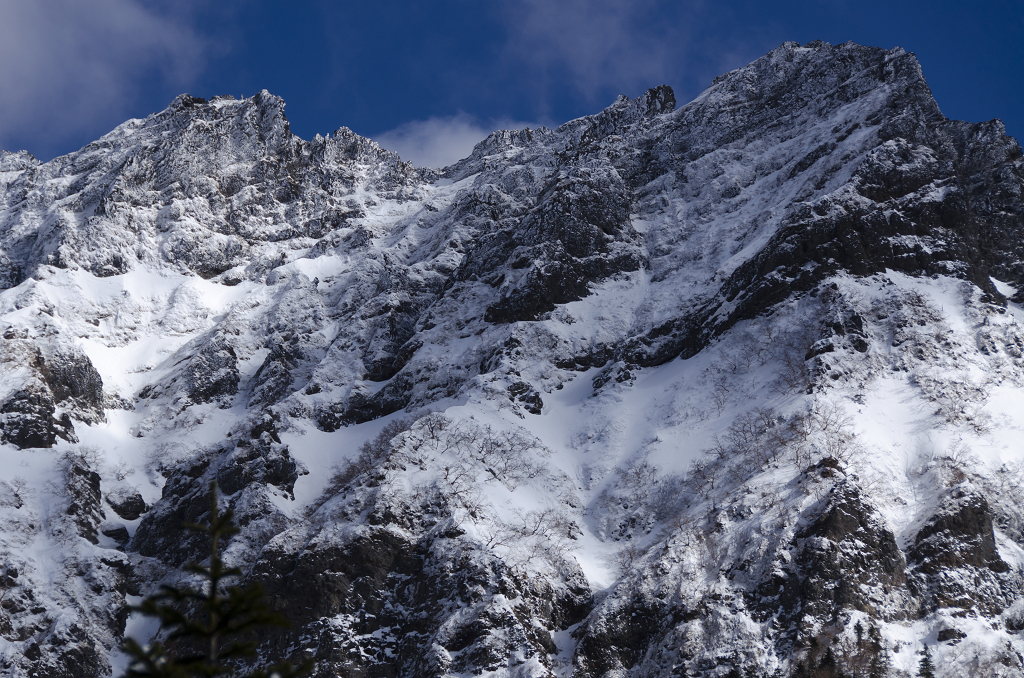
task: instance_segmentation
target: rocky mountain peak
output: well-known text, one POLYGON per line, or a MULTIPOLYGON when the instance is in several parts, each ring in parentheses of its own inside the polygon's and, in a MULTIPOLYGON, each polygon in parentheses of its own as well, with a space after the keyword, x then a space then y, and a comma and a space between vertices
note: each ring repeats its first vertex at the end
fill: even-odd
POLYGON ((260 636, 266 654, 314 656, 318 675, 663 676, 913 674, 918 648, 931 646, 945 675, 1021 675, 1024 545, 1019 405, 1024 385, 1024 159, 997 121, 977 124, 944 119, 913 56, 903 50, 792 42, 718 79, 693 101, 679 107, 667 85, 552 129, 493 132, 466 158, 440 171, 419 169, 346 128, 305 142, 290 133, 282 100, 264 91, 248 99, 177 97, 165 111, 124 124, 75 153, 41 164, 26 153, 0 155, 0 466, 26 471, 0 479, 0 563, 5 559, 0 670, 17 675, 106 675, 117 672, 126 596, 151 592, 207 551, 180 523, 202 521, 214 479, 243 529, 224 550, 296 625, 260 636))
POLYGON ((26 151, 15 152, 11 152, 4 150, 0 150, 0 172, 20 172, 40 164, 36 158, 26 151))

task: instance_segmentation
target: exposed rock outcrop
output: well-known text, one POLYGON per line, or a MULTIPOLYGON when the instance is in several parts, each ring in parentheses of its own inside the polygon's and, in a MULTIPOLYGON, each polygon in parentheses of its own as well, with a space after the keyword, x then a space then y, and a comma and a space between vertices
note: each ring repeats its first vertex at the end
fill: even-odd
POLYGON ((1 670, 14 676, 107 675, 125 627, 125 599, 189 575, 183 565, 210 555, 202 535, 182 526, 205 520, 213 482, 240 528, 223 551, 294 625, 260 634, 265 655, 316 658, 315 675, 422 677, 488 673, 505 678, 775 675, 907 672, 909 653, 936 641, 944 675, 1021 675, 1024 541, 1017 410, 1024 381, 1024 156, 999 123, 947 121, 933 100, 916 59, 902 49, 786 43, 680 106, 665 85, 554 129, 494 132, 451 168, 422 171, 345 128, 307 142, 291 135, 282 100, 264 91, 249 99, 177 97, 165 111, 127 123, 75 153, 42 164, 27 154, 0 153, 0 456, 0 532, 1 670))

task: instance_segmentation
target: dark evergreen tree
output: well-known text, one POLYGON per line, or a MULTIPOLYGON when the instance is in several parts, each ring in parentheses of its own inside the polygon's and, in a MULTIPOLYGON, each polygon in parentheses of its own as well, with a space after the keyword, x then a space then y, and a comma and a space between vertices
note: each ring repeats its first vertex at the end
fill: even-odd
POLYGON ((887 648, 881 647, 873 657, 869 669, 868 678, 888 678, 891 667, 891 658, 887 648))
POLYGON ((246 633, 269 626, 288 626, 283 618, 271 611, 260 586, 242 587, 224 583, 243 574, 240 569, 226 567, 220 555, 221 544, 239 530, 233 525, 231 511, 219 512, 216 484, 210 486, 210 511, 208 525, 186 525, 186 528, 209 534, 211 550, 208 566, 190 562, 184 568, 203 577, 204 585, 198 588, 163 585, 159 594, 148 597, 131 610, 160 619, 165 644, 159 641, 144 647, 131 637, 125 640, 124 651, 132 658, 125 678, 188 678, 222 676, 241 678, 291 678, 306 674, 311 667, 310 661, 297 668, 288 663, 247 671, 237 669, 241 660, 256 657, 255 643, 244 639, 246 633))
POLYGON ((836 657, 831 647, 829 646, 819 662, 819 668, 826 669, 834 669, 837 665, 836 657))
POLYGON ((922 655, 919 665, 917 674, 919 678, 935 678, 934 667, 930 654, 929 648, 925 646, 921 653, 922 655))
POLYGON ((877 644, 881 642, 881 635, 879 629, 873 622, 868 631, 868 635, 871 640, 877 644))
POLYGON ((734 651, 731 659, 732 667, 726 675, 726 678, 744 678, 740 670, 740 659, 738 651, 734 651))

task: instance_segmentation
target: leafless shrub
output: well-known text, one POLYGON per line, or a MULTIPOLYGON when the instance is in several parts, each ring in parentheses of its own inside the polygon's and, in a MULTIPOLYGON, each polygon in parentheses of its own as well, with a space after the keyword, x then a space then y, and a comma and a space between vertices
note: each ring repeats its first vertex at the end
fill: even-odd
POLYGON ((434 485, 440 496, 447 502, 454 502, 463 509, 474 522, 478 521, 483 515, 484 499, 476 483, 475 474, 460 463, 446 464, 441 470, 442 474, 434 485))
POLYGON ((685 539, 685 544, 689 545, 689 537, 694 533, 696 526, 696 520, 689 514, 682 511, 679 511, 665 519, 665 525, 668 536, 680 537, 685 539))
POLYGON ((47 486, 51 493, 56 496, 70 499, 88 490, 88 480, 85 473, 90 471, 98 464, 99 454, 96 449, 84 448, 73 448, 66 451, 58 458, 57 467, 60 474, 60 485, 52 483, 47 486))
POLYGON ((647 552, 635 540, 631 540, 626 543, 624 547, 617 551, 614 556, 614 563, 620 576, 626 574, 643 556, 647 552))
POLYGON ((657 483, 658 468, 650 464, 646 458, 632 459, 625 466, 616 469, 616 473, 622 483, 628 490, 634 504, 647 504, 650 494, 654 489, 657 483))
POLYGON ((408 418, 400 418, 386 424, 377 436, 360 446, 359 453, 355 458, 344 462, 338 466, 318 499, 312 503, 307 510, 307 514, 312 514, 331 498, 343 490, 358 478, 372 474, 390 460, 393 452, 392 441, 398 436, 411 428, 414 422, 408 418))
POLYGON ((996 477, 998 484, 998 488, 999 492, 1012 491, 1020 492, 1024 483, 1024 460, 1002 465, 996 472, 996 477))
POLYGON ((651 494, 649 502, 656 520, 663 521, 670 520, 679 515, 685 506, 686 496, 685 478, 672 474, 667 475, 659 474, 656 479, 657 481, 651 494))
POLYGON ((713 378, 712 382, 711 397, 720 416, 728 403, 730 395, 729 381, 727 377, 723 375, 719 375, 713 378))
POLYGON ((830 402, 824 402, 819 404, 808 414, 797 413, 787 419, 779 416, 773 410, 761 408, 754 411, 754 419, 763 429, 762 437, 766 440, 758 459, 772 463, 789 460, 801 467, 813 462, 816 454, 820 457, 833 457, 844 463, 848 463, 859 449, 851 418, 842 407, 830 402))
POLYGON ((746 366, 749 371, 755 362, 759 366, 765 365, 771 358, 771 349, 775 335, 775 331, 769 320, 763 320, 744 332, 739 344, 745 356, 746 366))
MULTIPOLYGON (((760 341, 760 351, 765 355, 770 355, 770 350, 777 340, 777 334, 773 324, 769 318, 763 318, 758 325, 760 341)), ((762 360, 764 359, 763 355, 762 360)))
POLYGON ((831 431, 840 430, 849 426, 852 421, 851 417, 845 413, 844 409, 834 403, 826 402, 820 404, 811 411, 811 418, 813 423, 820 431, 831 431))
POLYGON ((484 546, 489 549, 501 547, 509 550, 513 560, 518 560, 525 564, 537 559, 542 559, 557 568, 561 566, 569 551, 568 541, 573 523, 558 510, 550 507, 536 511, 514 512, 515 519, 507 523, 499 523, 484 546))
POLYGON ((839 405, 829 402, 820 404, 812 410, 811 417, 812 424, 821 434, 821 445, 824 456, 830 456, 844 463, 848 463, 859 449, 852 425, 852 419, 839 405))
POLYGON ((361 473, 368 472, 382 465, 390 459, 394 451, 393 442, 395 438, 412 428, 414 421, 409 418, 402 418, 391 421, 384 426, 379 434, 371 440, 364 442, 359 450, 359 454, 354 462, 361 473))
POLYGON ((496 430, 489 426, 481 426, 470 420, 448 426, 439 442, 439 451, 451 453, 464 464, 477 465, 490 476, 490 480, 500 482, 513 491, 524 480, 535 478, 543 471, 543 466, 532 459, 535 454, 542 453, 544 449, 536 439, 517 430, 496 430))
POLYGON ((911 383, 919 387, 925 396, 937 405, 936 414, 944 418, 948 423, 956 425, 969 425, 980 433, 986 432, 990 420, 983 410, 988 398, 989 390, 984 382, 980 385, 974 383, 968 378, 957 379, 937 378, 924 371, 919 371, 911 374, 911 383))
POLYGON ((116 480, 123 481, 135 474, 135 469, 128 466, 127 462, 122 457, 112 471, 116 480))
POLYGON ((698 544, 698 555, 700 566, 706 571, 713 572, 719 570, 724 562, 725 556, 727 553, 727 548, 720 540, 713 530, 709 528, 703 530, 699 530, 695 533, 698 544))
POLYGON ((448 417, 440 413, 434 412, 430 412, 416 421, 415 428, 422 431, 425 440, 432 442, 439 442, 444 434, 452 424, 452 420, 448 417))
POLYGON ((101 453, 96 448, 89 446, 79 446, 66 450, 61 456, 58 463, 63 473, 68 467, 76 465, 91 468, 98 466, 102 457, 101 453))
POLYGON ((771 436, 775 436, 778 444, 784 448, 786 454, 790 456, 795 464, 800 467, 805 466, 811 462, 812 452, 810 444, 814 428, 812 421, 809 417, 801 413, 796 413, 769 431, 771 436))
POLYGON ((711 492, 715 490, 716 483, 722 475, 724 465, 721 459, 706 457, 697 460, 692 464, 685 481, 685 487, 703 499, 708 499, 711 492))
POLYGON ((724 461, 738 460, 739 464, 733 467, 734 474, 745 480, 745 474, 762 471, 771 464, 781 461, 801 437, 800 428, 791 426, 769 408, 758 408, 737 417, 723 436, 717 437, 710 453, 718 459, 724 461))
POLYGON ((616 469, 616 482, 605 489, 598 501, 607 509, 602 512, 601 522, 610 537, 616 539, 631 539, 635 533, 649 533, 658 522, 672 519, 680 513, 695 493, 683 477, 665 473, 645 457, 638 457, 616 469))
POLYGON ((770 509, 775 507, 781 500, 781 496, 773 490, 764 490, 760 493, 763 500, 764 499, 766 508, 770 509))
POLYGON ((451 488, 456 491, 460 491, 475 484, 475 474, 471 473, 465 466, 459 463, 452 463, 441 466, 441 479, 444 485, 451 488))
POLYGON ((476 473, 460 461, 456 460, 442 465, 440 469, 440 476, 435 486, 446 501, 454 500, 461 506, 474 521, 481 517, 484 502, 476 482, 476 473))
POLYGON ((742 363, 738 354, 727 350, 719 350, 719 368, 730 374, 735 375, 742 372, 742 363))
POLYGON ((778 358, 779 368, 777 375, 778 380, 775 385, 775 391, 782 393, 788 393, 794 391, 806 391, 810 383, 810 371, 807 366, 805 358, 807 348, 802 349, 793 347, 789 350, 782 351, 778 358))
POLYGON ((0 481, 0 506, 9 506, 15 508, 21 508, 25 503, 26 481, 23 477, 16 476, 7 481, 0 481))
POLYGON ((806 392, 812 381, 812 376, 807 364, 807 356, 810 349, 821 335, 824 318, 821 307, 811 311, 802 328, 782 335, 775 335, 767 345, 766 350, 779 367, 776 373, 776 381, 772 388, 778 393, 787 394, 794 392, 806 392))
POLYGON ((439 453, 446 454, 450 453, 460 457, 465 456, 472 443, 478 436, 477 432, 478 426, 475 422, 467 421, 459 421, 448 424, 437 440, 439 453))
POLYGON ((717 488, 724 491, 733 484, 744 484, 754 475, 774 465, 785 463, 793 463, 802 468, 822 458, 832 457, 845 464, 850 463, 860 449, 850 418, 841 407, 829 402, 821 402, 808 414, 798 413, 786 418, 769 408, 757 408, 737 417, 723 435, 715 438, 714 444, 701 459, 693 463, 683 484, 683 490, 706 500, 711 499, 717 488))
MULTIPOLYGON (((950 446, 943 454, 936 457, 934 461, 938 462, 938 466, 944 473, 946 486, 952 486, 958 484, 976 472, 980 460, 969 446, 960 440, 950 446)), ((1000 475, 998 470, 996 476, 1000 475)))
POLYGON ((536 477, 542 471, 542 467, 531 460, 528 455, 529 452, 540 447, 536 440, 517 431, 508 431, 494 432, 490 427, 486 427, 483 435, 477 442, 475 449, 477 453, 474 457, 494 479, 507 485, 512 489, 521 481, 536 477))

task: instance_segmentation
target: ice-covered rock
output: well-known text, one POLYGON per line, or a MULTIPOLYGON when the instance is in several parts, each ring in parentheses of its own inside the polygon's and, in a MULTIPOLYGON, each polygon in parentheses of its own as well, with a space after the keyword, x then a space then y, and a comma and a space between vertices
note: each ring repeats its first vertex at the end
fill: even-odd
POLYGON ((212 481, 242 528, 224 552, 295 626, 261 635, 265 654, 315 657, 318 675, 670 676, 791 675, 801 670, 896 676, 916 672, 918 648, 930 644, 942 675, 1021 675, 1024 441, 1024 158, 998 121, 974 124, 944 118, 914 57, 904 50, 789 43, 719 79, 682 107, 665 85, 554 129, 494 132, 451 168, 421 171, 347 129, 305 142, 290 133, 282 101, 264 91, 249 99, 177 97, 165 111, 126 123, 79 151, 43 164, 26 153, 0 153, 0 558, 10 561, 0 594, 0 671, 14 675, 110 675, 124 669, 116 648, 125 633, 147 638, 157 630, 126 616, 125 600, 186 576, 184 563, 208 556, 208 545, 181 524, 204 520, 212 481))

